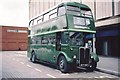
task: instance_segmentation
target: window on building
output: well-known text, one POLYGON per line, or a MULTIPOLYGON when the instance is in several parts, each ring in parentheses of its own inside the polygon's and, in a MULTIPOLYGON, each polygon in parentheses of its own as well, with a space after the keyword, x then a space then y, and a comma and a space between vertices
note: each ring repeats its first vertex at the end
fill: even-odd
POLYGON ((8 29, 7 32, 17 32, 17 30, 13 29, 8 29))
POLYGON ((19 33, 27 33, 27 30, 18 30, 19 33))

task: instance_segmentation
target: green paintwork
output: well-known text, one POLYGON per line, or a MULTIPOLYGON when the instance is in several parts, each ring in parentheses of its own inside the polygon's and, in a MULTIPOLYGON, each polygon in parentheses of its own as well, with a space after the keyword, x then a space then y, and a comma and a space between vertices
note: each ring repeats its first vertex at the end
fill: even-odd
MULTIPOLYGON (((55 18, 49 20, 38 24, 30 27, 29 29, 35 34, 30 34, 28 37, 28 55, 26 56, 30 57, 33 50, 34 51, 35 51, 36 56, 37 54, 37 58, 43 61, 45 61, 56 64, 58 59, 59 55, 64 55, 66 59, 69 62, 67 63, 72 63, 74 59, 73 58, 74 55, 76 55, 78 59, 79 47, 84 47, 82 46, 72 46, 68 44, 67 45, 65 44, 61 44, 61 51, 57 51, 55 48, 56 45, 54 44, 41 44, 43 45, 37 44, 31 44, 31 37, 36 37, 34 36, 39 37, 44 36, 48 37, 52 35, 53 36, 57 35, 56 34, 56 32, 72 32, 70 31, 77 32, 94 33, 96 33, 95 28, 93 16, 92 18, 89 18, 91 24, 89 26, 91 27, 88 29, 82 29, 74 28, 73 18, 74 16, 69 14, 66 14, 59 16, 55 18), (74 50, 69 50, 72 48, 74 50)), ((80 4, 76 2, 66 2, 68 3, 63 3, 58 5, 58 6, 65 5, 75 5, 80 7, 89 8, 88 6, 81 4, 80 4)), ((98 56, 94 53, 95 54, 91 53, 91 57, 92 55, 94 59, 97 63, 99 60, 98 56)))
POLYGON ((99 62, 99 58, 97 54, 93 52, 92 51, 91 56, 93 56, 94 61, 99 62))

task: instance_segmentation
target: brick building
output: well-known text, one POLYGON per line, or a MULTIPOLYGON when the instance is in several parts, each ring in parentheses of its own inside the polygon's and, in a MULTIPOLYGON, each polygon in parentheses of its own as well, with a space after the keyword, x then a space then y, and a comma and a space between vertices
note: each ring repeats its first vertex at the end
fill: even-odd
POLYGON ((0 39, 0 43, 1 47, 0 45, 0 50, 27 50, 28 40, 27 35, 28 37, 27 29, 28 31, 27 27, 22 27, 8 26, 0 26, 0 32, 1 36, 0 39))
POLYGON ((115 57, 120 56, 120 39, 119 41, 120 37, 120 9, 119 11, 120 5, 120 1, 118 0, 29 0, 29 19, 33 18, 33 17, 37 16, 41 13, 58 4, 61 2, 64 2, 73 1, 88 5, 91 9, 94 16, 96 28, 97 31, 96 36, 96 48, 97 54, 105 56, 110 56, 115 57))

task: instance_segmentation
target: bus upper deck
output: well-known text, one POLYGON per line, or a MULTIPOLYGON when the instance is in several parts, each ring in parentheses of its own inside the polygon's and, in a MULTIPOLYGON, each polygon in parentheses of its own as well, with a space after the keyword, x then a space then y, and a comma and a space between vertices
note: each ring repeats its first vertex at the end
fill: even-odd
POLYGON ((93 16, 91 11, 89 7, 83 4, 82 4, 75 2, 65 2, 67 3, 62 3, 55 7, 41 14, 41 15, 30 20, 29 27, 30 25, 29 29, 31 29, 31 36, 32 34, 35 35, 33 34, 44 33, 50 31, 66 31, 66 30, 69 31, 77 31, 88 32, 95 33, 95 28, 93 16))

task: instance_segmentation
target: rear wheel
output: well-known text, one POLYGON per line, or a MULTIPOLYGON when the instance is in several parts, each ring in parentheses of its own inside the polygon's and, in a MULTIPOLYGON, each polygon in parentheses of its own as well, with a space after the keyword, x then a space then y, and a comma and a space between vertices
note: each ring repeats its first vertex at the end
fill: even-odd
POLYGON ((66 58, 63 56, 62 55, 59 59, 58 64, 60 71, 64 73, 68 72, 70 67, 68 63, 67 62, 66 58))

